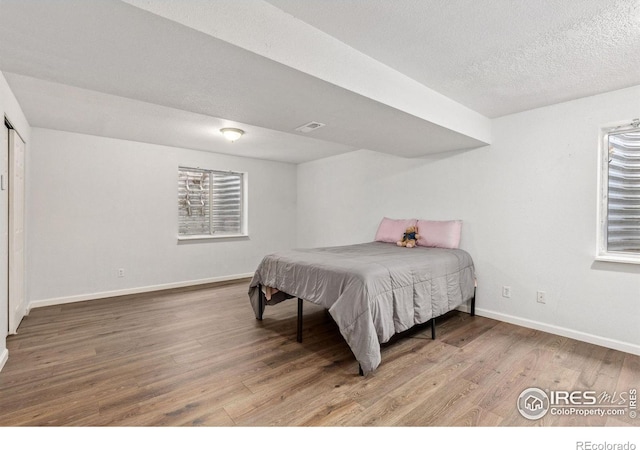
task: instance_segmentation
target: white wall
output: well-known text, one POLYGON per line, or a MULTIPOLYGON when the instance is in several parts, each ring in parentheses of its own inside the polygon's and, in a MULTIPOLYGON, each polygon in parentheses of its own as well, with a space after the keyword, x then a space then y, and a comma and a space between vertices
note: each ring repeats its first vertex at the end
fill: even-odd
MULTIPOLYGON (((27 157, 30 150, 29 146, 31 130, 30 126, 9 86, 6 81, 3 74, 0 71, 0 114, 2 118, 7 117, 16 131, 20 134, 27 144, 27 157)), ((0 314, 0 370, 4 364, 8 355, 6 347, 6 331, 8 327, 7 321, 6 310, 0 314)), ((7 304, 1 304, 0 308, 7 308, 7 304)), ((2 258, 8 258, 8 254, 0 255, 2 258)), ((28 235, 28 228, 25 226, 25 235, 28 235)), ((7 151, 6 148, 1 151, 7 151)))
POLYGON ((460 219, 464 221, 461 247, 469 251, 474 258, 479 282, 477 308, 479 314, 639 354, 640 346, 640 265, 595 262, 598 140, 599 127, 610 123, 640 117, 640 86, 516 114, 493 120, 493 145, 480 149, 413 160, 402 159, 367 151, 360 151, 300 165, 298 171, 298 246, 338 245, 372 240, 382 216, 395 218, 460 219), (548 298, 545 306, 536 302, 537 290, 546 291, 548 298), (503 285, 512 286, 512 297, 506 300, 501 294, 503 285))
POLYGON ((33 127, 29 164, 27 168, 28 188, 27 221, 29 225, 29 238, 27 242, 28 297, 31 307, 162 287, 168 287, 253 273, 264 254, 292 247, 296 241, 296 169, 293 165, 79 134, 33 127), (177 242, 177 170, 179 165, 248 172, 249 238, 182 242, 177 242), (117 278, 117 268, 125 268, 125 277, 117 278))

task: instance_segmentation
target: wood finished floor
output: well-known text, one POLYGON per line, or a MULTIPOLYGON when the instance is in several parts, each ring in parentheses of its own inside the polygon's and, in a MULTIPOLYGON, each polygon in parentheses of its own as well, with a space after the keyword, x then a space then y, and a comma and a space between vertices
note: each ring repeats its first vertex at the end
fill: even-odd
POLYGON ((23 321, 17 335, 8 337, 9 360, 0 374, 0 426, 486 426, 638 426, 640 419, 608 417, 547 416, 537 421, 524 420, 516 410, 516 398, 526 388, 608 391, 626 391, 640 385, 640 357, 460 312, 452 312, 439 321, 436 340, 431 340, 429 327, 404 334, 382 348, 382 363, 375 373, 360 378, 357 363, 328 313, 306 301, 303 343, 296 343, 296 301, 290 301, 267 307, 263 322, 256 321, 247 299, 248 280, 222 285, 100 300, 34 309, 23 321))

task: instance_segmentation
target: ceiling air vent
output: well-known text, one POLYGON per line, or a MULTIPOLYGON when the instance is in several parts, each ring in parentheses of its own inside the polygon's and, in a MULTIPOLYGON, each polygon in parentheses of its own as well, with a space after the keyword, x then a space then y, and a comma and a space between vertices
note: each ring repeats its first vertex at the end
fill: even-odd
POLYGON ((308 123, 297 128, 296 127, 296 131, 301 131, 299 132, 307 133, 317 129, 325 126, 325 124, 317 122, 310 122, 308 123))

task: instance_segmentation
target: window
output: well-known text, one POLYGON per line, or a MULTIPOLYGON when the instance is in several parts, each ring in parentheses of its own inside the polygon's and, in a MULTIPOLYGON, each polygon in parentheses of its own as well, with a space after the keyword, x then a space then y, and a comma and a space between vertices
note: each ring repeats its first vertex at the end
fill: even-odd
POLYGON ((208 170, 180 167, 178 171, 178 232, 179 238, 202 238, 240 236, 247 236, 246 211, 246 174, 227 171, 208 170))
POLYGON ((599 245, 597 259, 607 261, 636 263, 640 264, 640 120, 636 120, 631 124, 603 130, 601 145, 600 183, 599 222, 599 245))

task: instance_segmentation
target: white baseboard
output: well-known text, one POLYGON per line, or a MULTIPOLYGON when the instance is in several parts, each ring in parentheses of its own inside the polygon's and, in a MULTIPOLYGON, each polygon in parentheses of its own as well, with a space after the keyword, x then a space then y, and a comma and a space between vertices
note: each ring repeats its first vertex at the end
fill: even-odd
POLYGON ((249 273, 232 275, 180 282, 171 283, 118 290, 72 296, 62 297, 31 301, 28 306, 27 314, 31 309, 41 307, 57 305, 78 302, 119 296, 144 293, 178 288, 195 286, 219 282, 239 280, 253 277, 254 273, 249 273))
POLYGON ((545 332, 569 338, 636 355, 640 355, 640 345, 633 344, 578 331, 553 325, 513 316, 484 309, 476 308, 476 315, 485 317, 545 332))
POLYGON ((6 348, 2 350, 2 353, 0 353, 0 371, 1 371, 8 359, 8 348, 7 350, 6 348))

